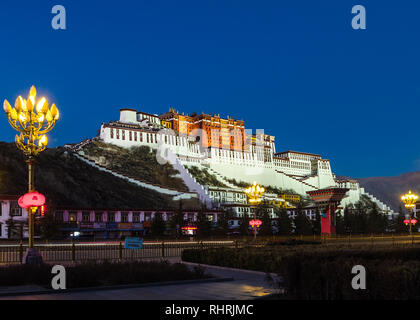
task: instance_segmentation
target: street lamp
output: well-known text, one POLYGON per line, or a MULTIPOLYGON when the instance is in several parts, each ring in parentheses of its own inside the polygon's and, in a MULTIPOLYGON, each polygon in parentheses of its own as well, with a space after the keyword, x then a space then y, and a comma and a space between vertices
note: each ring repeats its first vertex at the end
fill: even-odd
MULTIPOLYGON (((251 204, 255 204, 254 216, 254 220, 258 219, 257 218, 256 215, 257 207, 256 207, 260 202, 261 204, 262 197, 265 191, 265 189, 257 184, 255 181, 254 184, 245 190, 245 192, 247 195, 251 204)), ((253 226, 254 232, 254 240, 256 240, 257 230, 256 226, 255 225, 253 226)))
MULTIPOLYGON (((16 99, 14 109, 6 99, 4 102, 3 107, 11 127, 21 134, 15 136, 15 142, 18 148, 24 153, 27 158, 28 170, 28 187, 29 193, 35 192, 34 183, 34 170, 35 158, 38 154, 46 149, 48 142, 47 133, 53 129, 59 117, 59 111, 54 103, 50 108, 47 100, 44 96, 36 100, 36 89, 33 85, 30 89, 28 98, 25 100, 20 96, 16 99)), ((29 241, 29 250, 33 251, 34 237, 34 211, 30 207, 28 211, 29 241)))
POLYGON ((405 194, 402 196, 401 197, 402 202, 404 203, 409 212, 409 219, 410 221, 409 226, 409 230, 410 236, 412 233, 412 227, 413 223, 412 214, 415 207, 415 205, 419 197, 418 196, 418 195, 412 193, 410 189, 409 193, 405 194))

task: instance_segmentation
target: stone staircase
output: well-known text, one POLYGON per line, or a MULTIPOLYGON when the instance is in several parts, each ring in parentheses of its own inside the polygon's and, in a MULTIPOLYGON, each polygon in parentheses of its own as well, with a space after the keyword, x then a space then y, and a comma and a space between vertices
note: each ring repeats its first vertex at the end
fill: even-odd
POLYGON ((275 171, 278 173, 283 174, 285 176, 289 177, 289 178, 306 186, 307 187, 311 188, 311 190, 315 190, 319 189, 319 188, 312 185, 306 182, 296 178, 295 177, 291 175, 276 169, 275 171))
POLYGON ((206 189, 199 183, 196 180, 178 159, 177 157, 169 147, 164 150, 162 150, 165 160, 169 162, 174 168, 179 171, 181 179, 183 180, 185 184, 188 188, 190 192, 196 193, 200 201, 209 209, 214 208, 214 204, 212 200, 209 196, 206 189))
POLYGON ((241 188, 231 183, 224 177, 216 171, 210 168, 207 168, 209 172, 210 173, 215 176, 216 176, 219 181, 224 184, 229 188, 238 190, 241 189, 241 188))

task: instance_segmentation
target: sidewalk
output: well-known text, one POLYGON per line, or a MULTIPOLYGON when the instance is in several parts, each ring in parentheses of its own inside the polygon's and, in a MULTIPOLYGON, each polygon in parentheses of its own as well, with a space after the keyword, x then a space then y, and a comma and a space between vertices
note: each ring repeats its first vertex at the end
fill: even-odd
POLYGON ((231 277, 235 279, 232 281, 194 284, 187 284, 164 286, 157 286, 149 287, 94 291, 75 292, 39 295, 33 295, 6 297, 0 298, 0 300, 249 300, 264 296, 276 292, 265 280, 266 275, 263 273, 244 270, 207 266, 205 270, 215 276, 224 278, 231 277))

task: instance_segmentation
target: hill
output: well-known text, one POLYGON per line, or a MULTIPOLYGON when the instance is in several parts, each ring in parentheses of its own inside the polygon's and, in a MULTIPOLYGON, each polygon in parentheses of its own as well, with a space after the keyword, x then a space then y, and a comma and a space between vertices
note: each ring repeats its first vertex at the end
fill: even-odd
POLYGON ((111 144, 107 144, 97 140, 93 140, 80 149, 86 157, 91 160, 114 172, 118 172, 124 175, 146 183, 158 185, 178 190, 181 192, 187 192, 188 190, 182 179, 177 176, 179 173, 168 163, 163 165, 158 163, 156 159, 156 151, 147 146, 132 147, 128 149, 111 144))
POLYGON ((406 173, 399 176, 391 177, 376 177, 362 178, 358 179, 361 186, 365 188, 366 191, 372 194, 382 201, 389 204, 396 212, 402 203, 400 199, 401 195, 411 190, 419 195, 420 191, 420 172, 409 172, 411 173, 406 173))
MULTIPOLYGON (((162 209, 167 208, 178 208, 178 201, 173 201, 172 197, 149 189, 143 188, 113 175, 93 167, 77 158, 63 146, 52 149, 47 149, 37 157, 35 172, 35 186, 38 191, 44 194, 56 206, 103 208, 119 208, 123 209, 136 208, 162 209)), ((0 142, 0 194, 13 194, 20 195, 27 192, 27 178, 28 172, 24 157, 13 143, 0 142)), ((184 201, 186 207, 197 206, 196 199, 184 201)))

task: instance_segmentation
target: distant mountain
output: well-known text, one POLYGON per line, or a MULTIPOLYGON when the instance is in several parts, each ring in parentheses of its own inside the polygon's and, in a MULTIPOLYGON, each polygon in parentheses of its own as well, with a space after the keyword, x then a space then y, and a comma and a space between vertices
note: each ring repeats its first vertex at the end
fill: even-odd
POLYGON ((377 177, 361 178, 357 179, 362 187, 364 187, 367 192, 373 195, 385 203, 391 206, 395 210, 393 211, 398 211, 399 206, 403 204, 400 199, 401 195, 411 190, 419 195, 420 191, 420 172, 410 172, 394 177, 377 177))

